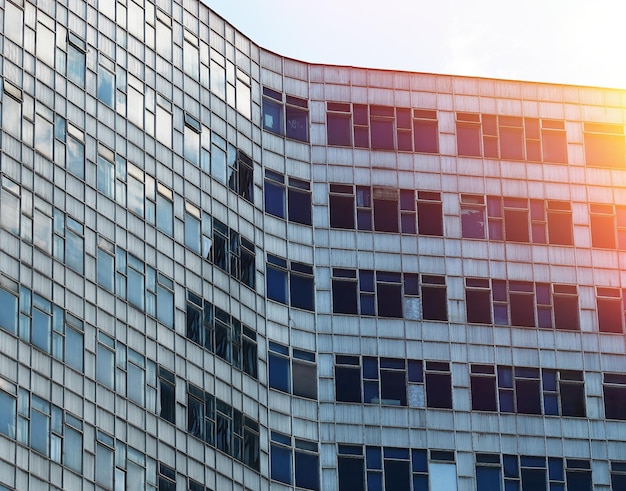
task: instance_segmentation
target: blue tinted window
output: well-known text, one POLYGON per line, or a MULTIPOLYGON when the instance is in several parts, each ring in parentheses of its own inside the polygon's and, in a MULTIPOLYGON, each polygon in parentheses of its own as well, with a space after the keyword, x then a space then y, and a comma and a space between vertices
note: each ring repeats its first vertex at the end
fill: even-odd
POLYGON ((363 476, 364 474, 364 464, 363 459, 347 458, 340 458, 338 459, 339 491, 365 491, 363 476))
POLYGON ((8 436, 14 439, 15 435, 16 404, 16 403, 14 398, 5 393, 0 391, 0 433, 8 436))
POLYGON ((264 196, 265 208, 266 213, 282 218, 286 218, 285 207, 285 191, 283 186, 266 179, 265 182, 264 196))
POLYGON ((319 490, 319 455, 295 451, 295 484, 300 487, 313 490, 319 490))
POLYGON ((271 353, 269 355, 269 383, 270 387, 286 392, 290 392, 290 378, 289 359, 285 357, 275 355, 271 353))
POLYGON ((477 491, 502 491, 501 474, 501 470, 497 467, 476 467, 476 473, 477 491))
POLYGON ((287 276, 286 271, 277 269, 268 265, 266 273, 267 285, 267 294, 270 299, 286 304, 287 302, 287 276))
POLYGON ((291 484, 291 449, 275 445, 271 445, 271 478, 278 481, 288 484, 291 484))

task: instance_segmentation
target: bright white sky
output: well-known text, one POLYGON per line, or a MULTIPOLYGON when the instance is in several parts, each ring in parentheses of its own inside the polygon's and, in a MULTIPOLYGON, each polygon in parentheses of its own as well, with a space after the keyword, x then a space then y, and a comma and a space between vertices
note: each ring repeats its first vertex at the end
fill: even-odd
POLYGON ((258 45, 282 55, 308 62, 413 71, 619 88, 626 89, 626 0, 402 0, 202 0, 258 45))

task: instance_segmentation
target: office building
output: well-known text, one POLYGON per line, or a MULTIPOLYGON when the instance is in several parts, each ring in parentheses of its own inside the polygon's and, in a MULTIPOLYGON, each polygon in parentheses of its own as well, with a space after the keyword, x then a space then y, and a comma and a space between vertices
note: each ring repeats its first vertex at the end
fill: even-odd
POLYGON ((626 348, 624 338, 626 279, 626 91, 606 89, 306 64, 262 49, 197 0, 0 0, 1 143, 0 159, 0 490, 147 490, 535 491, 626 490, 626 348))

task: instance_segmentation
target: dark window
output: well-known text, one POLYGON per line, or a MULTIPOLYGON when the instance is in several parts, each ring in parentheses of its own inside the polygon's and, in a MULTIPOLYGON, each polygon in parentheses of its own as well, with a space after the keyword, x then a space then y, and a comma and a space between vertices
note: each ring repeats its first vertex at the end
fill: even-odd
POLYGON ((423 319, 428 320, 434 320, 445 321, 448 319, 447 310, 447 301, 445 277, 441 276, 422 275, 422 286, 421 290, 422 296, 422 307, 423 319))
POLYGON ((481 148, 481 136, 480 115, 468 113, 457 113, 456 129, 457 143, 457 154, 460 156, 472 156, 479 157, 482 155, 481 148))
POLYGON ((615 233, 616 229, 614 211, 612 205, 596 204, 590 204, 590 219, 591 231, 592 247, 614 249, 616 248, 615 233))
POLYGON ((253 163, 251 158, 241 151, 237 149, 236 160, 231 164, 229 161, 229 175, 228 182, 230 189, 234 191, 249 202, 253 203, 253 163))
POLYGON ((294 452, 295 462, 295 485, 300 488, 315 490, 319 490, 319 459, 317 443, 295 439, 295 448, 294 452))
POLYGON ((266 270, 266 285, 268 298, 287 305, 287 277, 286 262, 285 260, 268 254, 267 258, 268 260, 266 270))
POLYGON ((411 152, 413 149, 413 142, 411 128, 411 109, 407 108, 396 108, 396 126, 397 148, 400 151, 406 151, 411 152))
POLYGON ((625 152, 624 126, 615 124, 584 123, 584 140, 586 163, 587 166, 601 167, 624 168, 626 150, 625 152))
POLYGON ((484 153, 484 157, 489 158, 499 158, 498 131, 497 116, 493 115, 481 114, 482 123, 483 145, 484 153))
POLYGON ((402 294, 401 273, 384 272, 378 271, 376 274, 376 287, 377 307, 378 315, 382 317, 387 317, 402 318, 402 294))
POLYGON ((468 278, 465 280, 466 286, 465 292, 466 296, 466 306, 467 322, 472 323, 492 324, 491 307, 491 291, 488 279, 468 278))
POLYGON ((541 387, 540 382, 539 369, 533 368, 526 368, 514 367, 515 381, 514 387, 516 396, 516 405, 518 413, 529 414, 541 414, 541 387))
POLYGON ((327 102, 327 141, 328 145, 345 146, 352 146, 352 133, 351 110, 350 104, 342 103, 337 103, 327 102))
POLYGON ((365 466, 365 462, 363 456, 363 449, 361 446, 343 445, 339 445, 338 452, 338 469, 339 491, 366 491, 364 480, 365 466))
POLYGON ((355 201, 354 198, 354 191, 352 186, 335 184, 330 184, 330 191, 329 201, 330 213, 330 224, 331 228, 355 229, 354 212, 355 201))
POLYGON ((168 421, 175 424, 176 407, 175 386, 175 381, 174 374, 161 367, 159 369, 159 416, 168 421))
POLYGON ((494 367, 486 365, 471 365, 471 369, 470 384, 471 390, 472 410, 493 411, 497 411, 496 390, 496 381, 494 367))
POLYGON ((275 172, 269 170, 265 170, 264 193, 264 198, 265 212, 272 215, 282 218, 286 218, 285 193, 284 176, 275 172))
POLYGON ((441 194, 437 192, 418 191, 417 209, 418 223, 418 233, 424 235, 443 236, 443 224, 442 209, 441 194))
POLYGON ((286 95, 286 136, 289 138, 305 142, 309 142, 308 133, 308 119, 309 115, 308 108, 308 100, 286 95))
POLYGON ((356 276, 356 271, 336 268, 333 268, 332 290, 333 308, 333 313, 358 314, 358 309, 357 283, 356 276))
POLYGON ((553 285, 554 326, 556 329, 571 330, 580 330, 579 317, 579 308, 577 290, 576 285, 553 285))
POLYGON ((491 240, 504 240, 504 229, 503 222, 504 216, 502 208, 502 197, 487 196, 487 203, 488 227, 488 238, 491 240))
POLYGON ((290 283, 290 306, 312 311, 314 310, 314 289, 313 270, 312 266, 292 261, 289 275, 290 283))
POLYGON ((400 189, 400 208, 401 212, 400 217, 401 233, 406 234, 414 234, 417 232, 416 223, 416 203, 414 190, 404 189, 400 189))
POLYGON ((530 327, 535 327, 535 317, 534 292, 533 283, 527 282, 511 281, 509 284, 509 295, 511 322, 511 326, 530 327))
POLYGON ((570 370, 559 370, 559 388, 561 407, 561 416, 585 417, 586 413, 585 394, 583 378, 583 372, 570 370))
POLYGON ((605 418, 610 419, 626 420, 626 375, 620 374, 605 373, 603 389, 604 396, 605 418))
POLYGON ((288 199, 288 217, 290 221, 307 225, 312 225, 312 207, 310 187, 310 183, 294 178, 289 178, 288 199))
POLYGON ((271 450, 270 454, 271 460, 271 479, 287 484, 291 484, 292 480, 292 474, 291 470, 292 466, 292 449, 286 445, 291 445, 291 437, 275 432, 271 432, 271 450))
POLYGON ((590 462, 586 460, 574 459, 566 459, 566 467, 567 490, 570 491, 592 491, 593 488, 592 483, 592 477, 590 465, 590 462))
MULTIPOLYGON (((372 190, 370 187, 362 186, 357 186, 356 192, 357 220, 357 226, 358 230, 372 230, 372 190)), ((381 198, 385 198, 385 188, 380 188, 381 192, 381 198)))
POLYGON ((426 385, 426 402, 428 407, 437 408, 445 408, 452 409, 452 399, 451 376, 448 362, 440 362, 426 361, 425 379, 426 385))
POLYGON ((616 288, 605 288, 597 287, 597 310, 599 331, 609 333, 622 333, 623 329, 622 320, 624 316, 622 305, 621 291, 616 288))
MULTIPOLYGON (((399 232, 398 217, 399 217, 398 202, 398 190, 391 188, 373 187, 373 193, 374 219, 374 227, 376 231, 389 232, 399 232)), ((363 206, 367 206, 364 201, 363 206)))
POLYGON ((159 463, 159 474, 158 491, 176 491, 176 475, 175 470, 161 463, 159 463))
POLYGON ((361 378, 361 371, 359 357, 355 356, 348 356, 336 355, 335 360, 335 394, 337 402, 353 402, 362 403, 361 378))
POLYGON ((557 245, 573 245, 573 232, 571 207, 570 203, 557 201, 547 201, 547 212, 549 243, 557 245))
POLYGON ((611 491, 621 491, 626 489, 626 462, 611 461, 611 491))
POLYGON ((269 386, 278 390, 289 393, 291 390, 291 378, 289 354, 289 348, 274 342, 269 342, 268 368, 269 372, 269 386))
MULTIPOLYGON (((193 386, 188 384, 187 395, 187 431, 194 436, 204 440, 206 437, 209 442, 209 435, 205 435, 205 416, 210 416, 205 413, 205 397, 203 391, 193 386)), ((208 408, 211 412, 212 405, 208 408)))
POLYGON ((353 124, 354 146, 360 148, 369 148, 369 109, 368 105, 357 104, 353 104, 353 124))
MULTIPOLYGON (((437 111, 422 110, 414 109, 413 120, 414 144, 415 152, 434 153, 439 153, 438 142, 439 137, 438 130, 437 111)), ((398 150, 402 150, 405 148, 400 148, 400 139, 399 141, 398 150)), ((397 111, 401 111, 398 107, 397 111)))
POLYGON ((476 454, 476 491, 502 491, 502 471, 500 465, 500 455, 482 454, 476 454))
POLYGON ((371 149, 395 150, 394 135, 394 130, 395 108, 393 107, 370 105, 371 149))
POLYGON ((485 239, 485 210, 484 197, 475 195, 461 195, 461 214, 462 236, 464 238, 470 238, 485 239))

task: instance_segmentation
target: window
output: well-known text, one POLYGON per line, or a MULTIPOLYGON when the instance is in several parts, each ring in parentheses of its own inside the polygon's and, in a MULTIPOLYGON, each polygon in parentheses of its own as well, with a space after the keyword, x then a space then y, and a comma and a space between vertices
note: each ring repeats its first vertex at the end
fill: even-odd
POLYGON ((10 394, 0 389, 0 433, 10 438, 16 438, 16 399, 14 395, 16 391, 16 387, 2 379, 2 385, 3 389, 11 388, 14 394, 10 394))
POLYGON ((365 461, 363 455, 363 446, 338 444, 338 476, 339 484, 338 491, 366 491, 364 478, 365 470, 365 461))
MULTIPOLYGON (((398 190, 393 188, 373 187, 372 191, 374 222, 375 231, 399 233, 399 209, 398 190)), ((360 186, 357 190, 358 196, 357 206, 367 208, 371 207, 369 196, 369 192, 366 193, 364 189, 359 192, 360 186)), ((359 230, 367 228, 359 226, 359 230)))
POLYGON ((115 107, 115 62, 101 55, 99 56, 98 75, 97 96, 100 101, 112 108, 115 107))
MULTIPOLYGON (((438 132, 437 111, 413 109, 413 122, 414 146, 415 152, 432 153, 439 153, 438 140, 438 132)), ((406 115, 400 108, 396 108, 396 117, 398 125, 398 150, 406 150, 410 151, 410 144, 402 144, 403 140, 401 130, 406 127, 404 122, 406 115)))
POLYGON ((265 176, 264 195, 265 211, 270 214, 297 223, 308 225, 312 225, 312 210, 310 186, 309 182, 294 178, 288 178, 287 200, 285 196, 285 177, 282 175, 273 171, 265 170, 265 176))
POLYGON ((161 183, 157 183, 156 191, 156 224, 157 228, 169 236, 173 236, 173 192, 161 183))
POLYGON ((284 304, 310 311, 314 311, 314 282, 312 266, 293 261, 290 262, 290 270, 287 269, 287 261, 269 254, 267 256, 266 279, 267 294, 269 298, 284 304), (287 286, 289 283, 289 297, 287 286))
POLYGON ((233 162, 229 158, 228 179, 228 184, 231 190, 232 190, 251 203, 253 203, 253 190, 254 186, 253 179, 253 163, 250 157, 241 151, 237 149, 236 158, 233 162))
POLYGON ((460 156, 467 156, 480 157, 482 154, 480 115, 469 113, 456 113, 457 154, 460 156))
POLYGON ((452 408, 451 383, 448 362, 426 362, 427 372, 425 378, 422 360, 406 360, 398 358, 390 358, 363 356, 335 355, 335 393, 337 402, 349 402, 417 407, 433 407, 452 408))
POLYGON ((288 95, 286 95, 286 104, 285 108, 286 116, 286 137, 304 142, 309 142, 308 129, 308 120, 309 116, 308 107, 308 100, 288 95))
POLYGON ((471 278, 465 278, 465 293, 466 317, 468 323, 492 324, 491 305, 491 292, 489 280, 485 279, 471 278))
POLYGON ((7 281, 3 279, 3 286, 9 287, 12 291, 0 288, 0 328, 1 328, 15 335, 18 334, 17 326, 18 312, 18 288, 16 284, 7 281))
POLYGON ((395 150, 394 127, 395 112, 393 107, 370 105, 369 110, 370 114, 371 148, 375 150, 395 150))
POLYGON ((553 285, 553 297, 552 297, 554 313, 554 326, 557 329, 572 330, 580 330, 579 315, 579 307, 577 289, 576 285, 553 285))
POLYGON ((196 166, 200 166, 200 137, 202 128, 200 123, 196 118, 185 112, 184 121, 185 121, 183 143, 184 141, 184 158, 196 166))
POLYGON ((176 491, 176 474, 175 470, 159 462, 159 472, 158 487, 158 491, 176 491))
POLYGON ((284 135, 288 138, 305 142, 309 142, 309 120, 308 101, 302 98, 286 95, 285 100, 286 104, 283 105, 283 94, 274 90, 264 87, 263 90, 263 129, 267 130, 278 135, 284 135))
POLYGON ((442 208, 441 195, 439 192, 434 192, 418 191, 417 211, 418 217, 418 233, 424 235, 443 236, 442 208))
POLYGON ((500 491, 502 488, 502 472, 500 462, 500 455, 490 454, 482 454, 480 453, 475 455, 476 491, 500 491))
POLYGON ((237 319, 226 312, 189 291, 187 295, 186 324, 186 337, 197 344, 214 353, 222 359, 251 376, 257 379, 257 366, 258 362, 256 338, 256 333, 237 319))
POLYGON ((500 412, 514 412, 526 414, 542 414, 541 403, 541 383, 539 369, 537 368, 514 367, 498 366, 497 373, 499 400, 500 412))
POLYGON ((266 87, 263 87, 263 103, 262 107, 263 111, 263 129, 267 130, 279 135, 283 135, 283 124, 282 120, 283 116, 282 94, 266 87))
POLYGON ((422 311, 424 320, 432 320, 447 321, 448 317, 447 310, 447 301, 445 277, 441 276, 426 275, 422 275, 422 283, 421 287, 422 301, 422 311))
POLYGON ((291 359, 289 356, 289 347, 273 342, 269 342, 268 366, 269 372, 269 385, 273 388, 285 392, 310 399, 317 399, 317 368, 315 354, 311 352, 294 348, 291 359))
POLYGON ((333 146, 352 146, 352 134, 351 105, 348 103, 327 102, 327 144, 333 146))
MULTIPOLYGON (((201 227, 201 214, 200 209, 194 206, 190 202, 185 202, 185 246, 197 254, 201 254, 201 240, 202 236, 201 227)), ((210 220, 208 220, 209 224, 210 220)))
POLYGON ((184 32, 183 57, 183 68, 185 73, 194 80, 199 80, 200 66, 199 60, 198 39, 190 32, 186 30, 184 32))
POLYGON ((85 66, 86 42, 75 34, 71 32, 68 32, 67 75, 68 79, 80 87, 84 87, 85 83, 85 66))
POLYGON ((461 215, 462 237, 465 238, 485 239, 485 205, 484 196, 461 194, 461 215))
POLYGON ((573 232, 572 219, 571 204, 566 202, 548 200, 547 206, 548 243, 556 245, 573 245, 573 232))
POLYGON ((176 407, 175 384, 175 375, 162 367, 159 367, 159 398, 158 413, 160 417, 176 425, 176 407))
POLYGON ((66 152, 66 169, 80 179, 84 179, 85 171, 85 156, 84 133, 68 122, 67 127, 66 152))
POLYGON ((68 267, 74 270, 79 274, 83 274, 84 268, 84 248, 83 225, 68 215, 66 215, 58 210, 54 210, 54 258, 65 263, 68 267))
POLYGON ((337 402, 349 402, 362 403, 360 356, 335 355, 335 394, 337 402))
POLYGON ((626 488, 626 462, 611 461, 610 465, 611 473, 611 487, 612 491, 618 491, 626 488))
POLYGON ((626 406, 626 375, 614 373, 604 373, 603 378, 603 389, 605 413, 605 419, 611 419, 626 420, 626 415, 624 409, 626 406))
POLYGON ((354 210, 355 202, 353 185, 330 184, 329 209, 330 207, 330 224, 331 228, 351 229, 355 228, 354 210))
POLYGON ((495 367, 488 365, 484 365, 472 364, 470 368, 470 383, 472 410, 485 411, 498 411, 496 386, 495 367))
POLYGON ((568 158, 567 140, 564 121, 552 120, 544 120, 541 120, 541 139, 543 155, 543 161, 551 163, 568 163, 568 158))
POLYGON ((616 249, 616 244, 615 236, 616 226, 613 205, 597 204, 591 203, 590 208, 591 242, 593 248, 599 248, 616 249))
POLYGON ((399 273, 382 271, 360 270, 333 268, 332 273, 332 288, 333 312, 338 313, 368 315, 377 315, 383 317, 417 319, 423 318, 433 320, 447 320, 447 305, 445 281, 444 277, 423 275, 421 292, 425 299, 422 306, 419 302, 420 292, 419 274, 413 273, 399 273))
MULTIPOLYGON (((394 447, 382 447, 368 446, 364 448, 359 445, 338 444, 338 463, 339 491, 362 491, 375 489, 388 491, 404 489, 425 490, 429 489, 429 474, 428 451, 420 449, 409 449, 394 447)), ((446 458, 453 452, 431 452, 436 457, 443 453, 446 458)), ((456 487, 434 487, 431 489, 456 489, 456 487)), ((431 474, 437 464, 431 461, 431 474)), ((456 485, 456 473, 453 480, 456 485)))
POLYGON ((566 370, 542 369, 542 382, 544 405, 544 414, 551 415, 577 417, 586 417, 585 393, 583 379, 583 373, 580 371, 566 370))
POLYGON ((596 287, 596 291, 598 326, 599 332, 612 333, 623 333, 623 322, 624 314, 622 304, 622 292, 617 288, 596 287))
POLYGON ((513 281, 508 282, 509 297, 510 319, 512 326, 527 327, 536 327, 535 316, 534 293, 533 283, 529 282, 513 281))
POLYGON ((5 96, 2 100, 2 129, 17 139, 22 139, 22 91, 18 88, 5 80, 3 83, 3 95, 5 96))
POLYGON ((259 426, 257 422, 249 418, 228 404, 188 383, 187 388, 187 432, 254 469, 259 470, 259 456, 260 452, 259 439, 259 426))
POLYGON ((252 243, 233 230, 228 227, 217 219, 213 219, 213 239, 208 258, 213 264, 239 281, 253 289, 255 288, 255 276, 256 272, 255 259, 255 247, 252 243))
POLYGON ((624 134, 624 126, 620 124, 607 124, 584 122, 584 141, 586 165, 596 167, 624 168, 626 152, 624 134))
POLYGON ((315 490, 319 490, 319 456, 317 443, 295 438, 295 445, 292 449, 291 437, 277 432, 271 431, 271 464, 271 479, 288 484, 294 484, 299 488, 315 490), (292 468, 296 471, 292 473, 292 468))

